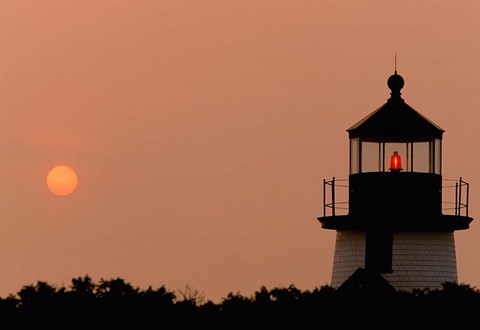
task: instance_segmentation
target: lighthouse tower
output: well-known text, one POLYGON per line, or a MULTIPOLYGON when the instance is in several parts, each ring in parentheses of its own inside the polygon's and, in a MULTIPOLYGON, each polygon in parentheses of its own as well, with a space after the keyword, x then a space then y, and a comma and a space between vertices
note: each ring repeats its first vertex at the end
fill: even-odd
POLYGON ((400 92, 404 85, 404 79, 396 72, 388 78, 387 84, 391 91, 391 95, 387 102, 347 130, 349 137, 349 155, 350 163, 348 180, 324 180, 324 199, 323 216, 318 218, 323 228, 337 231, 331 285, 338 289, 357 269, 364 269, 382 276, 398 291, 410 291, 414 289, 441 289, 444 282, 457 282, 457 273, 454 231, 468 229, 472 218, 468 216, 468 183, 461 179, 449 180, 442 178, 442 138, 444 130, 412 108, 403 99, 400 92))

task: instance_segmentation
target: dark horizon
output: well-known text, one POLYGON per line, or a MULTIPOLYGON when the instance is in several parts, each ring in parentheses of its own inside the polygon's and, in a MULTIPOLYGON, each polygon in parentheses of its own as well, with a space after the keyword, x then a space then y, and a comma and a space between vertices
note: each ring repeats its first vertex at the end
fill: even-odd
POLYGON ((464 313, 471 308, 476 308, 480 302, 480 291, 466 284, 444 283, 442 290, 415 290, 409 293, 392 290, 374 276, 352 278, 352 282, 337 289, 327 285, 310 290, 300 290, 293 285, 268 289, 264 285, 251 296, 244 296, 238 293, 231 292, 218 303, 204 300, 204 296, 196 289, 186 285, 185 290, 175 293, 164 286, 142 290, 121 278, 105 279, 95 282, 87 275, 83 277, 73 278, 68 288, 62 287, 58 288, 41 281, 23 287, 15 297, 0 298, 0 313, 3 324, 13 328, 22 328, 26 326, 87 326, 91 328, 116 325, 138 329, 149 328, 153 326, 179 328, 204 326, 213 327, 277 326, 299 328, 317 326, 363 326, 395 321, 395 325, 406 325, 410 323, 460 327, 478 325, 480 321, 475 313, 464 313), (348 317, 339 317, 340 313, 348 317))

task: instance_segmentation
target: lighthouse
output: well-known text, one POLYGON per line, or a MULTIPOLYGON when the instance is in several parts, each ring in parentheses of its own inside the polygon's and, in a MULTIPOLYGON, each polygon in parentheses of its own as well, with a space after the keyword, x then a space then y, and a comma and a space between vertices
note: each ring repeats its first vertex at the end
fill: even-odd
POLYGON ((357 270, 362 269, 382 276, 395 290, 410 292, 414 289, 441 289, 444 282, 457 282, 457 269, 454 231, 468 229, 472 219, 468 214, 469 184, 460 177, 456 179, 446 179, 442 177, 442 141, 444 130, 407 104, 400 94, 405 81, 396 71, 386 80, 391 95, 384 104, 348 129, 349 143, 349 179, 325 179, 323 185, 323 216, 318 218, 322 228, 336 231, 336 236, 331 283, 332 287, 337 288, 347 281, 357 270))

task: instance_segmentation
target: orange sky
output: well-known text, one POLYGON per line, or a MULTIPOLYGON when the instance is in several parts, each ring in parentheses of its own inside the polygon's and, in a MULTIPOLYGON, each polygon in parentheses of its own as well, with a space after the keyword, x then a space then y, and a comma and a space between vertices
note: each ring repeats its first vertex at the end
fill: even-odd
POLYGON ((264 285, 269 288, 293 284, 304 290, 330 283, 335 232, 322 229, 316 218, 322 214, 322 179, 348 178, 348 136, 345 130, 381 105, 390 97, 385 81, 394 71, 394 53, 398 58, 398 72, 406 79, 402 95, 408 104, 446 130, 443 147, 443 178, 461 177, 470 183, 470 213, 475 219, 469 230, 455 232, 459 281, 480 287, 478 201, 480 180, 478 139, 479 133, 480 3, 476 1, 289 1, 275 0, 203 1, 41 0, 0 0, 0 234, 0 297, 17 292, 23 286, 41 280, 57 285, 68 285, 72 278, 88 274, 94 279, 121 277, 139 287, 164 285, 171 290, 183 289, 187 284, 205 293, 207 299, 218 300, 233 291, 249 295, 264 285), (74 195, 57 197, 47 190, 45 178, 50 168, 63 163, 76 169, 80 182, 74 195))

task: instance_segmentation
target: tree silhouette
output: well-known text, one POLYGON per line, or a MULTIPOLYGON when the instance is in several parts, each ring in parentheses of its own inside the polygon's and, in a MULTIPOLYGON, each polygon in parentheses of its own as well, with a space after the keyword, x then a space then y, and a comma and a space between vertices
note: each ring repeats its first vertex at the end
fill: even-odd
POLYGON ((268 289, 264 285, 250 296, 230 292, 218 304, 205 300, 203 293, 187 284, 184 290, 179 290, 176 294, 165 287, 141 289, 120 278, 102 279, 97 283, 88 276, 72 278, 69 287, 57 287, 42 281, 22 287, 17 294, 0 299, 0 315, 7 328, 66 328, 66 324, 79 326, 86 329, 118 327, 136 329, 211 327, 232 328, 265 328, 280 327, 294 329, 325 327, 359 327, 386 326, 385 320, 395 320, 395 325, 409 327, 413 324, 431 327, 437 325, 458 328, 478 326, 479 322, 476 311, 480 305, 480 291, 466 284, 444 283, 441 290, 414 290, 410 292, 401 292, 386 299, 375 292, 371 297, 364 289, 355 285, 343 292, 326 285, 303 291, 293 285, 268 289))
POLYGON ((199 306, 202 305, 205 301, 204 293, 197 290, 197 289, 193 288, 187 283, 186 282, 185 289, 181 290, 178 290, 180 297, 180 298, 177 303, 184 304, 195 306, 199 306))

